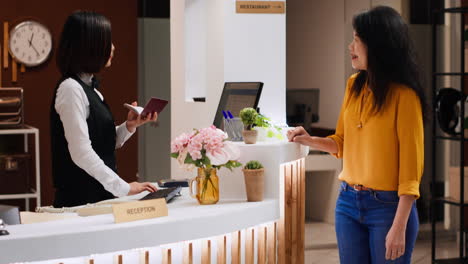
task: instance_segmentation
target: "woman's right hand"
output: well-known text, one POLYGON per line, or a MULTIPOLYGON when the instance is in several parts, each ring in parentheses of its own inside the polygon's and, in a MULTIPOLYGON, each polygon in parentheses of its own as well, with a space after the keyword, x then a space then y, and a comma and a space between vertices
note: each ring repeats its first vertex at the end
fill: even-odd
POLYGON ((313 136, 310 136, 306 130, 302 127, 296 127, 296 128, 289 130, 287 133, 288 140, 291 142, 295 142, 300 144, 308 146, 314 149, 334 154, 338 152, 338 145, 333 139, 313 136))
MULTIPOLYGON (((128 131, 132 133, 135 132, 136 128, 146 123, 151 122, 156 122, 156 121, 158 117, 158 113, 156 112, 150 113, 144 117, 130 110, 128 112, 126 124, 127 128, 128 131)), ((137 102, 135 101, 130 105, 135 106, 137 106, 137 102)))
POLYGON ((289 141, 299 143, 305 145, 310 145, 311 137, 305 129, 301 126, 297 127, 294 128, 294 129, 287 131, 287 136, 289 141))
POLYGON ((134 195, 140 193, 144 191, 154 192, 157 191, 157 188, 152 184, 148 182, 141 182, 143 183, 137 182, 131 182, 130 184, 129 182, 130 188, 128 195, 134 195))

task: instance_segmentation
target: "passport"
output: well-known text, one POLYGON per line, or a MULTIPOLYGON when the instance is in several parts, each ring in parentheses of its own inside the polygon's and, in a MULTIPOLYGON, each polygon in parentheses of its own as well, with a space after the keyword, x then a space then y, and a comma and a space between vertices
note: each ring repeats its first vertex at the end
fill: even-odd
POLYGON ((147 103, 144 108, 140 106, 134 106, 127 103, 124 104, 124 108, 125 107, 134 112, 140 115, 145 116, 147 115, 155 112, 159 114, 165 107, 168 103, 168 101, 154 97, 152 97, 147 103))

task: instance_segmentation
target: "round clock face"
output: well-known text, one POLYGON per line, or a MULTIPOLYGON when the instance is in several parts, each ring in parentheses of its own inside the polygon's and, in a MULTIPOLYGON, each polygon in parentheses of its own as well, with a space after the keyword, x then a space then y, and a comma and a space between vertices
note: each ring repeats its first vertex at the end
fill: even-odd
POLYGON ((43 25, 34 21, 24 21, 14 27, 10 32, 9 49, 10 53, 15 60, 27 66, 36 66, 46 61, 52 50, 52 37, 50 31, 43 25))

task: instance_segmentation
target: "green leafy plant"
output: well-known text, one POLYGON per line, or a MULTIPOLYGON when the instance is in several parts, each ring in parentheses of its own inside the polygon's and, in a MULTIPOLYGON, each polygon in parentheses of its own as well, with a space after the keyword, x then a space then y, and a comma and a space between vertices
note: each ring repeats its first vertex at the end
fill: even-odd
POLYGON ((253 170, 262 169, 263 167, 263 166, 260 162, 255 160, 250 160, 252 161, 247 162, 244 167, 244 169, 249 170, 253 170))
POLYGON ((271 122, 271 119, 261 114, 257 114, 256 119, 255 117, 254 125, 259 127, 263 127, 266 128, 271 127, 270 120, 271 122))
POLYGON ((259 114, 258 114, 254 123, 254 125, 259 127, 266 128, 273 128, 279 133, 274 133, 276 132, 272 129, 268 130, 267 135, 267 137, 271 138, 275 137, 280 140, 284 139, 283 138, 281 131, 282 131, 282 128, 278 126, 274 125, 273 125, 270 123, 271 119, 263 115, 259 114))
POLYGON ((252 130, 253 126, 254 126, 257 119, 258 114, 256 110, 252 108, 248 107, 250 108, 245 108, 240 111, 239 116, 244 125, 246 130, 252 130))
POLYGON ((247 130, 251 130, 254 126, 261 127, 271 127, 270 120, 271 122, 270 118, 258 113, 255 109, 248 107, 250 108, 245 108, 241 110, 239 115, 247 130))
POLYGON ((254 126, 255 127, 268 128, 273 128, 279 133, 275 133, 274 129, 267 132, 267 137, 271 138, 275 137, 280 140, 282 140, 283 136, 281 132, 282 128, 278 126, 270 124, 271 119, 263 115, 258 113, 255 109, 248 107, 250 108, 245 108, 241 110, 239 115, 245 127, 245 130, 252 130, 254 126))

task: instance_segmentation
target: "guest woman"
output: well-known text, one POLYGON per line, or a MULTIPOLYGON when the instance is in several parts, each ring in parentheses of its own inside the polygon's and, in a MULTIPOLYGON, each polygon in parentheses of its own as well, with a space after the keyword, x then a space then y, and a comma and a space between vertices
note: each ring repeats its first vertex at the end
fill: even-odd
POLYGON ((420 196, 419 187, 423 171, 424 140, 423 121, 426 109, 425 98, 414 50, 408 34, 408 28, 400 15, 393 8, 380 6, 356 15, 353 20, 354 36, 349 46, 349 54, 353 68, 358 71, 348 79, 335 134, 325 138, 310 136, 303 127, 298 127, 288 132, 289 140, 331 153, 337 157, 343 159, 343 169, 339 177, 341 184, 335 212, 335 226, 341 263, 350 264, 411 263, 411 257, 418 231, 419 226, 415 200, 420 196))

